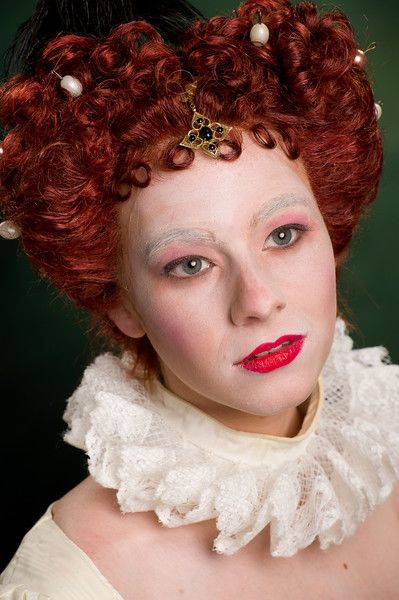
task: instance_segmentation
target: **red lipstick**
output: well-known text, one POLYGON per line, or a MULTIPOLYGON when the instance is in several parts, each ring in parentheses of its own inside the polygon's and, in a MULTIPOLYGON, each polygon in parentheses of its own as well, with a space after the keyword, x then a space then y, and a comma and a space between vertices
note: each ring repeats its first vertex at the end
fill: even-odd
POLYGON ((257 347, 246 357, 239 362, 234 364, 241 366, 246 369, 255 372, 268 372, 288 364, 294 360, 301 350, 304 342, 305 336, 301 335, 284 335, 272 343, 264 343, 257 347))

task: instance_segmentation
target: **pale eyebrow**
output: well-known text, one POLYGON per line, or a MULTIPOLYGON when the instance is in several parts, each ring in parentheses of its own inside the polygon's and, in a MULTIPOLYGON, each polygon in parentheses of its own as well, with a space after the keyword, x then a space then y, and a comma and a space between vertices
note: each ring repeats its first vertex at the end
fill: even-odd
POLYGON ((253 228, 260 222, 267 221, 276 211, 296 205, 304 205, 310 208, 309 200, 304 196, 298 196, 290 193, 288 194, 283 194, 265 202, 262 205, 255 215, 251 218, 250 227, 253 228))
POLYGON ((176 229, 170 230, 165 234, 162 234, 154 239, 146 243, 144 249, 144 256, 147 262, 152 255, 160 250, 160 248, 167 246, 176 241, 205 242, 213 245, 222 249, 226 247, 226 243, 217 240, 213 232, 205 230, 201 230, 177 228, 176 229))

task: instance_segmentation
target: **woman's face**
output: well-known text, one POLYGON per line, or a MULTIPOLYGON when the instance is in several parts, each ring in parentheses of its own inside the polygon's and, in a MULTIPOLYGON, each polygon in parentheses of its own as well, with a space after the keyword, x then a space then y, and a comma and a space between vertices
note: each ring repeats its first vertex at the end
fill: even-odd
POLYGON ((210 158, 197 151, 193 164, 186 170, 156 174, 147 188, 138 189, 122 207, 120 216, 124 234, 125 266, 129 280, 129 307, 119 306, 108 314, 123 332, 132 337, 147 335, 158 355, 166 387, 211 414, 228 407, 258 416, 268 416, 299 405, 313 390, 331 346, 336 318, 336 288, 334 255, 329 235, 300 162, 289 160, 280 148, 268 150, 262 148, 245 132, 242 155, 235 161, 227 162, 210 158), (235 364, 260 345, 290 334, 305 336, 302 349, 292 362, 268 372, 253 372, 235 364))

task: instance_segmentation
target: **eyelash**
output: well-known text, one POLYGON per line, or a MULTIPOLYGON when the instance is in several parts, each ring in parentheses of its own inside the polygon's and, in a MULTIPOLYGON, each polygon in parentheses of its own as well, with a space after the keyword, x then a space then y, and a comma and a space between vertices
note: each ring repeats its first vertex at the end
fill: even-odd
MULTIPOLYGON (((270 233, 267 239, 273 235, 289 230, 295 230, 298 234, 295 241, 284 246, 275 245, 274 248, 288 249, 294 246, 310 228, 301 224, 288 224, 277 228, 270 233)), ((181 277, 172 275, 171 272, 175 267, 190 259, 200 259, 208 262, 212 264, 209 260, 204 257, 197 255, 188 255, 170 262, 163 267, 163 274, 167 277, 174 277, 178 279, 190 279, 203 272, 196 273, 192 275, 187 274, 186 276, 181 277)))

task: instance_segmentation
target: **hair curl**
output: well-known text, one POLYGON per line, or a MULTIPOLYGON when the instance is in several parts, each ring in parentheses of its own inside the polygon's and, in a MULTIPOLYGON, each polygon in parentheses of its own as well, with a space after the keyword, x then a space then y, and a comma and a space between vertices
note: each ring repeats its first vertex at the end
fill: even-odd
POLYGON ((290 159, 300 156, 330 235, 336 257, 346 250, 362 213, 376 195, 382 164, 381 142, 376 120, 372 90, 363 70, 353 63, 357 48, 350 23, 339 10, 319 15, 314 4, 305 1, 294 7, 287 0, 262 0, 244 2, 233 17, 216 16, 208 21, 196 20, 181 38, 177 51, 166 44, 157 30, 144 20, 118 26, 107 38, 67 35, 53 39, 47 46, 32 75, 16 75, 0 88, 0 117, 7 133, 0 168, 1 202, 3 213, 21 226, 23 247, 35 267, 72 301, 90 312, 95 331, 137 357, 132 373, 145 380, 158 367, 156 354, 146 336, 136 341, 123 335, 106 315, 120 297, 122 246, 117 214, 119 204, 126 198, 119 185, 146 187, 151 182, 151 164, 163 170, 186 169, 194 159, 194 151, 177 146, 191 126, 192 113, 177 95, 190 80, 187 71, 200 78, 195 100, 199 111, 236 128, 230 137, 230 152, 222 153, 222 160, 234 160, 241 152, 240 128, 251 131, 258 144, 266 150, 275 147, 277 135, 290 159), (259 9, 271 32, 269 43, 262 47, 253 46, 248 34, 259 9), (78 77, 83 86, 84 94, 74 100, 62 90, 52 70, 78 77), (146 178, 137 178, 137 170, 145 168, 146 178))

